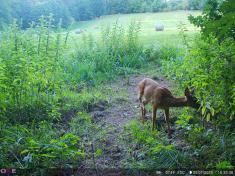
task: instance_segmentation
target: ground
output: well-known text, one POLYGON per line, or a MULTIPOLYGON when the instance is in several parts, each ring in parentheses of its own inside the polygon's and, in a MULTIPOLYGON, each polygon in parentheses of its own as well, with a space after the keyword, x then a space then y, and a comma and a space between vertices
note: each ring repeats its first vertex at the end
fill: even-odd
MULTIPOLYGON (((123 168, 123 163, 122 163, 126 156, 127 149, 125 145, 120 141, 120 137, 122 136, 125 125, 129 124, 133 119, 140 120, 140 109, 139 104, 137 100, 137 95, 136 86, 143 78, 148 77, 152 78, 171 89, 171 84, 163 76, 157 77, 156 76, 152 77, 149 75, 140 74, 136 74, 129 77, 129 79, 121 78, 117 81, 108 85, 113 91, 109 96, 108 104, 102 103, 94 109, 90 113, 95 123, 101 126, 103 130, 107 131, 105 141, 94 140, 94 146, 102 149, 102 154, 98 157, 87 159, 84 164, 87 167, 93 167, 94 165, 98 168, 123 168)), ((159 123, 165 123, 163 113, 162 111, 158 111, 158 119, 159 123)), ((151 112, 148 112, 147 116, 150 121, 151 112)), ((175 142, 177 143, 176 135, 173 136, 175 142)))

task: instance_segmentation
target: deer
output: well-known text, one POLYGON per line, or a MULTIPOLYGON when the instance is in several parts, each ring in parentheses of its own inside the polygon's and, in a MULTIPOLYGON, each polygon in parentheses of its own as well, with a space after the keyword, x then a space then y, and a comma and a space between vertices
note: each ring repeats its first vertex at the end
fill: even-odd
POLYGON ((144 78, 143 80, 138 83, 137 87, 138 95, 138 99, 140 103, 141 111, 141 116, 142 122, 143 124, 145 120, 146 110, 145 106, 150 103, 152 104, 152 129, 153 131, 156 127, 156 114, 158 109, 163 109, 165 112, 165 120, 167 125, 168 133, 168 137, 171 138, 172 133, 173 133, 170 127, 169 120, 169 108, 172 107, 184 107, 186 106, 198 109, 200 106, 196 98, 193 94, 193 91, 190 91, 188 87, 186 88, 184 92, 185 96, 180 97, 176 97, 172 95, 171 91, 168 88, 149 78, 144 78))

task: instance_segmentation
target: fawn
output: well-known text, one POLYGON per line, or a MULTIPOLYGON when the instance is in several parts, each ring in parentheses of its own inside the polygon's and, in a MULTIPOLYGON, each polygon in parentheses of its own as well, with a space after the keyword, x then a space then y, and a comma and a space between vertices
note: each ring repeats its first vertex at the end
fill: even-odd
POLYGON ((148 78, 146 78, 139 82, 139 83, 137 87, 138 91, 138 98, 140 102, 141 105, 142 119, 143 124, 144 122, 146 111, 145 106, 149 103, 153 104, 152 105, 152 129, 153 131, 156 127, 156 115, 157 109, 164 109, 165 111, 165 119, 167 124, 168 132, 168 136, 171 137, 172 131, 170 128, 169 119, 169 108, 172 107, 178 107, 189 106, 197 109, 201 106, 197 103, 197 100, 193 95, 187 87, 185 90, 185 96, 181 97, 174 97, 169 89, 160 84, 153 80, 148 78))

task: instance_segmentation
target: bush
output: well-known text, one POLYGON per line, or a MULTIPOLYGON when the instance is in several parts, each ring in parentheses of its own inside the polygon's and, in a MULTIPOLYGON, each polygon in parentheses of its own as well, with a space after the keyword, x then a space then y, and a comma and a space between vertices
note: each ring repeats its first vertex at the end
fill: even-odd
MULTIPOLYGON (((2 36, 0 52, 1 64, 0 68, 2 76, 0 84, 1 93, 1 116, 10 118, 7 120, 29 120, 31 117, 38 118, 48 115, 57 106, 58 96, 63 85, 63 81, 61 78, 61 68, 58 61, 61 56, 60 51, 62 51, 62 46, 60 43, 60 34, 55 34, 50 30, 52 18, 50 17, 46 18, 42 17, 39 24, 35 28, 31 28, 26 31, 21 31, 18 26, 16 21, 9 27, 7 31, 3 32, 2 36)), ((57 116, 52 118, 58 118, 57 116)))

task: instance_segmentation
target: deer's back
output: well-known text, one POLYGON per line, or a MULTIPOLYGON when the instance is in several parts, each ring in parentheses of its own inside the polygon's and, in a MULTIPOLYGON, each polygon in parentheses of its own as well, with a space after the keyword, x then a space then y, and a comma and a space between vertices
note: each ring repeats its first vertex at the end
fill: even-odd
POLYGON ((159 104, 160 104, 164 101, 165 97, 172 97, 172 95, 169 89, 155 81, 149 78, 146 78, 139 83, 139 87, 143 89, 143 96, 146 102, 155 102, 159 104))

